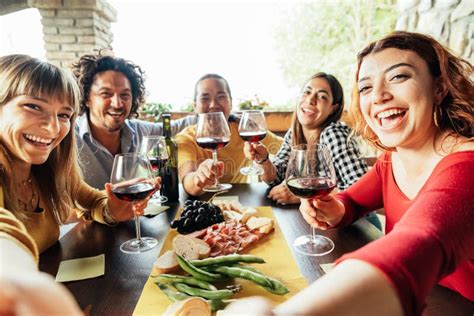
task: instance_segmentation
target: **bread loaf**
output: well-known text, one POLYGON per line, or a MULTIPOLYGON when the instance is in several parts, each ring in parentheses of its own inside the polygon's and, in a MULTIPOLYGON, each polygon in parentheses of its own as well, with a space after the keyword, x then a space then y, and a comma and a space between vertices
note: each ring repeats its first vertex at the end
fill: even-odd
POLYGON ((155 261, 154 266, 154 270, 159 273, 168 273, 177 271, 180 268, 176 258, 174 251, 170 250, 168 250, 155 261))
POLYGON ((209 257, 211 250, 210 246, 204 241, 200 239, 191 236, 181 235, 177 235, 173 240, 173 250, 178 254, 188 260, 195 260, 209 257))

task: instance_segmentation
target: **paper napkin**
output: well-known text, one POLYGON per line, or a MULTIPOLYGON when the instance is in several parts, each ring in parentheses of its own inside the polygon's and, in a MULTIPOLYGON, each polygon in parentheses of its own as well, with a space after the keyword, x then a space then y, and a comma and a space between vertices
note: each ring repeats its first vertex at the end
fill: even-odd
POLYGON ((62 261, 59 266, 58 272, 56 276, 56 282, 64 282, 87 279, 97 277, 105 274, 105 256, 106 255, 103 254, 93 257, 75 259, 62 261))

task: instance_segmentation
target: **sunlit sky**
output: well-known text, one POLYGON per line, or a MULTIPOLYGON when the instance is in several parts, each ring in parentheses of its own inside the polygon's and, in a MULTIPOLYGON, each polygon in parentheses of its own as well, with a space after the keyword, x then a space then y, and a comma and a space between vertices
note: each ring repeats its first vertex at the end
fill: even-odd
MULTIPOLYGON (((114 39, 112 45, 117 56, 132 60, 143 68, 147 76, 146 84, 149 94, 148 101, 171 103, 178 108, 192 101, 194 84, 201 75, 211 72, 221 74, 229 81, 232 91, 235 107, 240 99, 251 98, 256 94, 273 105, 285 104, 295 99, 296 89, 288 87, 283 78, 282 71, 276 61, 275 45, 272 34, 275 24, 285 22, 285 8, 289 4, 284 2, 256 1, 166 1, 162 0, 154 1, 108 0, 118 11, 118 21, 112 24, 114 39)), ((42 40, 40 17, 37 10, 29 9, 0 17, 0 54, 16 53, 26 53, 44 59, 45 55, 42 40)))

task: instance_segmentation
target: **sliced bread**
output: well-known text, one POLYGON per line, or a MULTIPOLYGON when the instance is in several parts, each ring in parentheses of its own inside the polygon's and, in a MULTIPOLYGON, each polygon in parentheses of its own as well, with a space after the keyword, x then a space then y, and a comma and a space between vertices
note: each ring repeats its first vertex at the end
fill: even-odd
POLYGON ((163 273, 168 273, 178 271, 180 268, 176 258, 175 252, 172 250, 168 250, 155 261, 154 265, 154 269, 156 272, 163 273))
POLYGON ((173 250, 178 254, 188 260, 195 260, 209 257, 211 250, 210 246, 204 241, 200 239, 191 236, 181 235, 177 235, 173 240, 173 250))

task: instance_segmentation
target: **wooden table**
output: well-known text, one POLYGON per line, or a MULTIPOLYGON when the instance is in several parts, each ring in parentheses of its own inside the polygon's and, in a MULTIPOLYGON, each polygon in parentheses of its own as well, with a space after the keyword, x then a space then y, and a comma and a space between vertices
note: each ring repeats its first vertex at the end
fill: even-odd
MULTIPOLYGON (((138 255, 124 254, 118 249, 121 243, 135 236, 135 228, 133 220, 113 227, 109 227, 96 223, 79 223, 72 229, 55 245, 42 254, 40 258, 40 269, 54 276, 56 275, 60 261, 64 260, 105 254, 105 275, 94 279, 65 283, 83 309, 91 305, 91 315, 131 315, 168 231, 170 221, 174 218, 178 205, 173 205, 170 210, 155 217, 141 219, 142 236, 155 236, 161 244, 153 250, 138 255)), ((310 231, 309 226, 302 218, 295 206, 278 206, 266 198, 267 185, 259 184, 237 184, 225 195, 238 195, 241 203, 245 206, 257 206, 272 205, 275 216, 303 276, 310 282, 315 280, 323 274, 319 264, 332 262, 343 254, 352 251, 381 236, 381 232, 364 220, 362 220, 348 228, 331 230, 322 234, 331 238, 335 243, 336 249, 331 253, 322 257, 309 257, 296 253, 291 246, 295 238, 310 231)), ((428 306, 424 315, 434 316, 449 315, 474 315, 474 304, 456 293, 438 285, 431 293, 427 301, 428 306)), ((181 191, 181 204, 188 197, 181 191)), ((201 198, 206 199, 210 197, 206 195, 201 198)))

